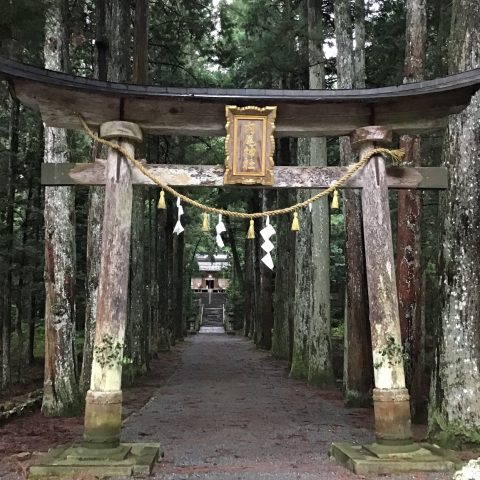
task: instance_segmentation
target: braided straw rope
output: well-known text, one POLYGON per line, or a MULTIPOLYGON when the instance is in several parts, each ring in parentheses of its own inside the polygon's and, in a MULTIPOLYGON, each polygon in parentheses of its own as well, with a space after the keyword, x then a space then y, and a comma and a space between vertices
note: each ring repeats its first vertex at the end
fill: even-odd
POLYGON ((249 213, 222 209, 208 206, 197 201, 177 191, 173 188, 151 173, 140 161, 136 159, 125 149, 121 146, 113 142, 107 140, 100 137, 91 130, 86 123, 83 117, 79 116, 82 125, 85 131, 91 139, 121 153, 127 159, 148 178, 155 184, 175 197, 207 213, 218 214, 235 218, 246 219, 254 219, 293 213, 300 209, 305 207, 321 198, 330 194, 345 184, 352 176, 366 165, 372 157, 380 154, 389 157, 397 164, 401 163, 404 155, 404 150, 393 150, 382 148, 376 148, 370 151, 366 154, 357 162, 350 165, 346 173, 337 180, 333 181, 329 187, 304 201, 285 208, 261 212, 249 213))

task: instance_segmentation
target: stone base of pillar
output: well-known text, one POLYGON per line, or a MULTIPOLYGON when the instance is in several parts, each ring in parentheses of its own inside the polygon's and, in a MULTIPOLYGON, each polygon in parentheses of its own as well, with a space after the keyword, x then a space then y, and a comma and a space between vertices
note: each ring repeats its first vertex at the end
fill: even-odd
POLYGON ((91 444, 93 448, 104 448, 115 447, 119 445, 122 420, 122 391, 114 391, 100 392, 89 390, 86 396, 86 402, 84 426, 84 438, 86 445, 91 444))
POLYGON ((399 389, 373 389, 373 395, 375 426, 375 432, 377 444, 398 445, 413 443, 412 442, 410 407, 410 397, 406 388, 399 389))
POLYGON ((140 475, 144 476, 151 474, 156 461, 163 455, 159 444, 151 443, 121 444, 114 448, 105 448, 99 449, 87 448, 83 445, 63 446, 50 449, 48 453, 42 456, 37 464, 31 467, 28 478, 33 479, 58 477, 69 478, 83 478, 88 475, 96 478, 133 476, 140 475))
POLYGON ((423 443, 411 443, 407 445, 384 445, 374 443, 369 445, 363 445, 343 443, 333 443, 329 453, 334 458, 341 464, 358 475, 378 475, 398 473, 452 471, 459 467, 462 463, 451 451, 445 450, 434 445, 423 443))

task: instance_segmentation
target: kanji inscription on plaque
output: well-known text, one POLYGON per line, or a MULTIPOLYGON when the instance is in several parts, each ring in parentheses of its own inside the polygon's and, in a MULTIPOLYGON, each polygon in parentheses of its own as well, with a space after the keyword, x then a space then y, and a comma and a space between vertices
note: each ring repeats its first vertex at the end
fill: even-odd
POLYGON ((273 132, 275 127, 276 107, 267 106, 262 108, 250 106, 248 107, 226 106, 226 131, 226 168, 224 180, 225 184, 251 184, 272 185, 274 181, 273 172, 274 160, 273 162, 274 144, 273 132))

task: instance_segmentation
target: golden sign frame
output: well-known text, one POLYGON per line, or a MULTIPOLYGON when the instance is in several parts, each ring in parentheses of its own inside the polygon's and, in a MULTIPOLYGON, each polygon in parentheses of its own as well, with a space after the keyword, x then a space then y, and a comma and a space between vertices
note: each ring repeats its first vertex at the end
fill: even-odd
POLYGON ((239 107, 228 104, 225 109, 226 119, 226 136, 225 143, 226 155, 224 184, 267 185, 273 185, 274 181, 273 169, 274 165, 273 155, 275 148, 274 135, 277 106, 258 107, 254 106, 239 107), (254 131, 257 127, 251 127, 251 137, 247 136, 243 150, 243 157, 239 150, 239 137, 238 139, 239 122, 248 120, 258 123, 259 119, 262 123, 260 149, 261 147, 260 165, 252 160, 257 150, 258 142, 254 141, 254 131), (239 164, 245 167, 239 169, 239 164))

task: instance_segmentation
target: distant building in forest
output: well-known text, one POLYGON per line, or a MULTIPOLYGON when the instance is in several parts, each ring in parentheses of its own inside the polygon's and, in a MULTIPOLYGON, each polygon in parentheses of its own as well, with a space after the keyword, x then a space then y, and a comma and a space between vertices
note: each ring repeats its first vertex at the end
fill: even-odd
POLYGON ((198 269, 199 273, 191 279, 191 289, 196 292, 208 291, 209 290, 216 292, 224 292, 227 287, 228 287, 229 281, 223 274, 224 269, 228 268, 230 265, 227 254, 216 254, 212 256, 207 254, 196 254, 196 260, 198 264, 198 269))

